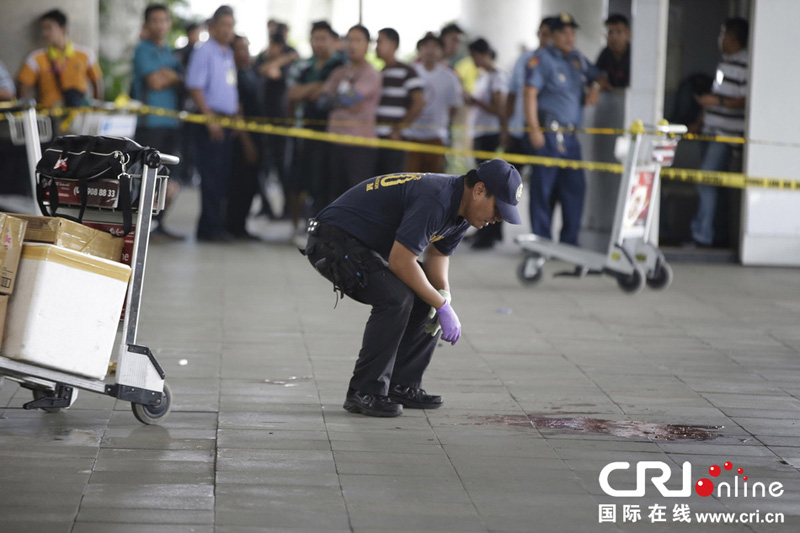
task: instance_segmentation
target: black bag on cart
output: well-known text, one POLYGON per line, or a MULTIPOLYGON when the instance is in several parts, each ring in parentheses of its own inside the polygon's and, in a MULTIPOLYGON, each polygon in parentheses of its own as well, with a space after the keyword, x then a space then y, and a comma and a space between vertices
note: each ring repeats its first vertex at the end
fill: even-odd
MULTIPOLYGON (((120 137, 67 135, 57 138, 44 152, 36 168, 38 178, 37 197, 42 213, 46 216, 60 216, 82 223, 91 186, 106 180, 117 180, 113 199, 109 197, 115 209, 122 212, 124 235, 128 234, 132 227, 132 213, 138 208, 138 197, 145 154, 149 149, 127 138, 120 137), (73 217, 57 213, 60 204, 59 197, 59 183, 74 182, 77 188, 80 210, 78 217, 73 217)), ((98 194, 111 196, 113 191, 100 188, 98 194)), ((165 167, 159 166, 157 174, 169 174, 165 167)))

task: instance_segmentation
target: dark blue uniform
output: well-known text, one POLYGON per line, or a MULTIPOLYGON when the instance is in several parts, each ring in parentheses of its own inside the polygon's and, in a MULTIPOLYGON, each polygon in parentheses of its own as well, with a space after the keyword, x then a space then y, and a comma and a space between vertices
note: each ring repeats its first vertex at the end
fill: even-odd
POLYGON ((322 211, 310 227, 306 255, 317 270, 350 297, 373 308, 365 329, 363 342, 350 384, 351 389, 367 394, 386 395, 390 384, 420 388, 423 374, 431 359, 438 337, 433 337, 424 330, 430 307, 388 269, 387 261, 395 240, 419 256, 432 243, 442 254, 451 255, 463 237, 469 225, 458 213, 464 189, 463 177, 438 174, 390 174, 365 181, 349 190, 322 211))
MULTIPOLYGON (((575 128, 581 125, 583 118, 584 87, 600 76, 601 72, 576 50, 567 55, 551 45, 540 50, 529 61, 526 70, 526 85, 534 87, 538 90, 537 108, 540 125, 545 128, 545 145, 539 149, 533 149, 526 135, 524 140, 527 151, 533 155, 575 160, 581 160, 581 148, 574 133, 546 131, 551 128, 575 128)), ((530 197, 530 213, 533 233, 546 238, 551 238, 552 196, 554 192, 562 207, 563 223, 560 242, 576 245, 579 233, 586 185, 583 170, 535 165, 531 176, 530 197)))
POLYGON ((462 177, 440 174, 390 174, 370 179, 350 189, 320 213, 316 220, 342 229, 388 260, 393 243, 397 241, 416 254, 420 256, 431 242, 442 254, 451 255, 463 237, 469 225, 463 218, 457 215, 462 197, 464 181, 462 177))

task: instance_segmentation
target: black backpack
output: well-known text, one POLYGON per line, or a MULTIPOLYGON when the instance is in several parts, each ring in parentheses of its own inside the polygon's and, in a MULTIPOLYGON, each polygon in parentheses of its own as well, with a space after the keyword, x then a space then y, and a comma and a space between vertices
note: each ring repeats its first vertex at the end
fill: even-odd
MULTIPOLYGON (((57 138, 44 152, 36 168, 38 178, 37 199, 43 214, 47 216, 56 216, 59 205, 59 198, 56 180, 77 182, 80 200, 80 212, 77 218, 64 215, 57 215, 82 223, 87 204, 88 190, 91 182, 103 179, 119 180, 118 198, 116 210, 122 211, 124 235, 128 234, 132 227, 132 214, 138 205, 138 193, 141 183, 141 176, 145 155, 149 149, 127 138, 102 136, 87 136, 69 135, 57 138), (49 201, 49 206, 45 205, 45 198, 49 201)), ((168 172, 161 165, 158 170, 159 175, 168 172)))

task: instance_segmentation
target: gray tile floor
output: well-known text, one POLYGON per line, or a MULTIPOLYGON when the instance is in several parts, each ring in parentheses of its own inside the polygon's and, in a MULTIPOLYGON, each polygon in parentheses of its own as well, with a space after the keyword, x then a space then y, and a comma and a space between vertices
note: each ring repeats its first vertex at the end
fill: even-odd
MULTIPOLYGON (((257 221, 253 227, 271 242, 227 245, 170 244, 151 247, 139 340, 155 350, 175 395, 173 412, 161 427, 138 424, 126 403, 85 392, 67 413, 51 414, 20 409, 31 393, 6 380, 0 395, 0 532, 57 532, 454 531, 797 531, 800 524, 800 280, 797 270, 746 268, 730 265, 675 265, 675 282, 668 291, 627 296, 609 278, 569 279, 548 277, 564 265, 546 265, 548 276, 537 288, 522 288, 514 277, 520 253, 508 242, 494 253, 460 250, 451 264, 455 306, 465 327, 458 346, 441 345, 427 374, 425 388, 446 397, 446 407, 433 411, 407 410, 402 418, 385 420, 350 415, 340 408, 368 309, 347 299, 335 305, 330 287, 288 243, 288 225, 257 221), (647 482, 644 497, 606 495, 597 480, 605 464, 626 461, 632 468, 609 475, 613 489, 635 489, 634 469, 638 461, 661 461, 672 468, 668 488, 681 488, 681 464, 691 463, 691 488, 700 477, 735 484, 735 469, 741 467, 751 483, 781 483, 785 492, 778 496, 665 496, 647 482), (768 513, 783 513, 785 523, 698 524, 695 512, 756 513, 763 522, 768 513), (674 510, 683 503, 691 508, 692 523, 675 522, 674 510), (735 468, 711 479, 706 469, 727 461, 735 468), (600 505, 614 505, 615 521, 600 521, 600 505), (641 520, 634 522, 622 515, 629 505, 639 505, 641 520), (654 504, 664 506, 664 523, 649 518, 654 504)), ((195 217, 197 197, 191 190, 180 199, 172 216, 173 227, 189 233, 195 217)))

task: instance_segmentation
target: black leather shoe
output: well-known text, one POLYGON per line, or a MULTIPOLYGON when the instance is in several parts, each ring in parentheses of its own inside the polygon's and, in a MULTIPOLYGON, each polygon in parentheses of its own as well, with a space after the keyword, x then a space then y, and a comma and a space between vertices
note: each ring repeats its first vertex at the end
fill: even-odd
POLYGON ((414 388, 396 384, 390 385, 389 394, 390 398, 408 408, 429 409, 435 409, 440 407, 445 403, 441 396, 427 394, 424 389, 414 388))
POLYGON ((360 413, 368 416, 379 417, 396 417, 402 415, 404 406, 392 400, 387 396, 365 394, 351 389, 348 392, 343 408, 349 412, 354 413, 360 413))

